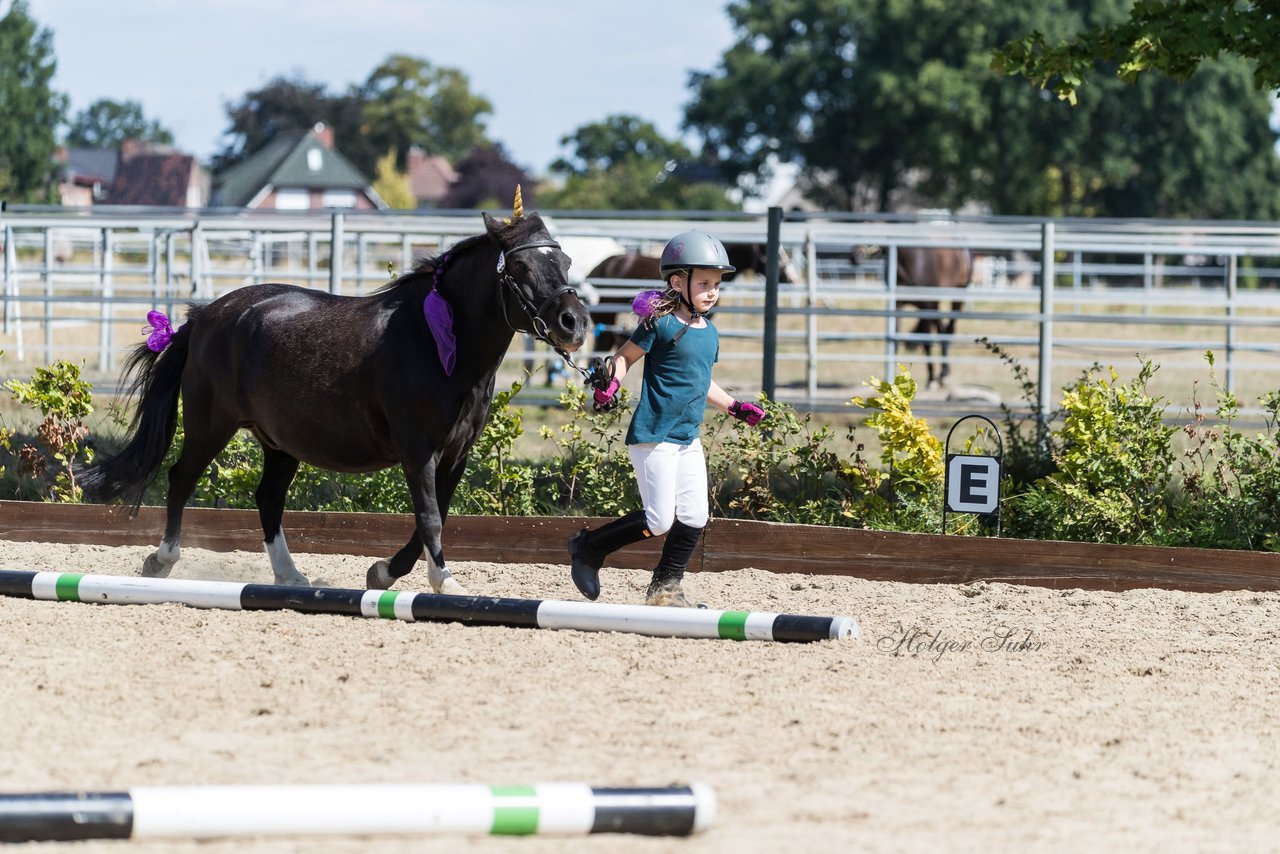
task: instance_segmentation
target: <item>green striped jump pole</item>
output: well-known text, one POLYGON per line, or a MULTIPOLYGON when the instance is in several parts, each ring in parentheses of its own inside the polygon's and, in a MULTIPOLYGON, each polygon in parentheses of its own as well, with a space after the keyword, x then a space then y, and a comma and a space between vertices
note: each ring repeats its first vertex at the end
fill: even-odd
POLYGON ((602 788, 576 783, 548 783, 505 787, 468 784, 278 785, 137 787, 115 792, 0 794, 0 842, 167 838, 465 833, 505 835, 616 833, 685 836, 707 829, 715 819, 716 802, 713 790, 704 784, 658 788, 602 788))
POLYGON ((622 632, 664 637, 806 642, 858 637, 858 626, 853 617, 824 617, 757 612, 467 596, 393 591, 298 587, 211 581, 109 576, 89 574, 0 570, 0 595, 48 600, 122 604, 178 603, 200 608, 235 610, 284 610, 418 621, 449 622, 516 627, 622 632))

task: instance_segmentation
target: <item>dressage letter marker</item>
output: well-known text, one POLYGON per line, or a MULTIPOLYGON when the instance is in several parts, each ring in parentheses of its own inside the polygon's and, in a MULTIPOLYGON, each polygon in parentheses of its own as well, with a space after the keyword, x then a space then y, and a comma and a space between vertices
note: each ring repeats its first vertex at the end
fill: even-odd
POLYGON ((805 642, 858 637, 858 625, 852 616, 826 617, 753 612, 450 595, 393 591, 298 587, 212 581, 106 576, 89 574, 0 570, 0 595, 46 600, 122 604, 178 603, 194 607, 233 610, 286 610, 414 621, 449 622, 515 627, 623 632, 662 637, 805 642))
POLYGON ((704 784, 658 788, 601 788, 575 783, 550 783, 530 786, 497 787, 476 784, 286 785, 135 787, 125 792, 0 794, 0 842, 166 838, 464 833, 503 835, 613 833, 687 836, 707 829, 715 819, 716 802, 713 790, 704 784))
POLYGON ((954 512, 985 514, 993 513, 998 507, 1000 476, 1000 460, 987 456, 952 454, 947 459, 947 508, 954 512))

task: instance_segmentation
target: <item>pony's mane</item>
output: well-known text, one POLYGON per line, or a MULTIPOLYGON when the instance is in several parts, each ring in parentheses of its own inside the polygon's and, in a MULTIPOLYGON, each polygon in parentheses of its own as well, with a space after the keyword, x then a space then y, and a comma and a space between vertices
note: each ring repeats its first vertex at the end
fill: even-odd
POLYGON ((441 257, 446 254, 455 255, 465 253, 473 246, 489 239, 488 234, 479 234, 464 239, 440 254, 423 256, 417 260, 412 269, 412 273, 433 273, 441 257))
MULTIPOLYGON (((425 255, 416 260, 409 272, 397 277, 377 289, 374 293, 380 293, 398 288, 409 283, 422 275, 433 275, 442 255, 455 255, 465 253, 478 244, 490 240, 490 236, 487 232, 465 238, 438 255, 425 255)), ((543 225, 536 215, 526 217, 514 224, 511 228, 519 228, 521 237, 527 237, 528 233, 543 225)))

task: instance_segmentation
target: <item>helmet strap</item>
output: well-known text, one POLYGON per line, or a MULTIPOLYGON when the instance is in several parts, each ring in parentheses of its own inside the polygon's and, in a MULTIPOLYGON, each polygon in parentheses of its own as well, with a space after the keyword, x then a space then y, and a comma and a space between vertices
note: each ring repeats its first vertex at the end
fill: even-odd
POLYGON ((675 289, 680 303, 691 312, 690 324, 682 326, 673 338, 673 344, 679 342, 691 324, 705 317, 704 313, 698 311, 693 305, 686 292, 691 293, 693 268, 684 269, 686 290, 675 289))

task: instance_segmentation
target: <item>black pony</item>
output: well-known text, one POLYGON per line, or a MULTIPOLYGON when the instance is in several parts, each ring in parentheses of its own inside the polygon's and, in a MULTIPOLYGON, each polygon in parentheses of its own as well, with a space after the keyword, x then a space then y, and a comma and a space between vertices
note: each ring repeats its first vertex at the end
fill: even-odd
POLYGON ((189 306, 188 318, 160 354, 141 344, 130 356, 124 372, 133 376, 131 395, 141 394, 128 444, 118 455, 89 466, 79 477, 87 495, 96 500, 126 498, 136 504, 160 467, 175 432, 180 393, 185 437, 179 459, 169 472, 166 528, 158 550, 145 560, 143 575, 166 577, 178 559, 183 508, 205 468, 241 427, 250 430, 263 447, 264 469, 256 494, 265 545, 278 584, 309 585, 290 557, 280 525, 288 489, 301 461, 330 471, 369 472, 400 464, 408 482, 417 528, 403 549, 368 569, 368 587, 384 589, 409 572, 418 558, 429 555, 429 582, 436 592, 465 593, 446 568, 440 534, 470 449, 486 421, 498 368, 517 330, 535 335, 563 353, 581 348, 589 323, 588 310, 565 280, 570 263, 536 214, 525 217, 519 205, 512 220, 500 221, 484 213, 485 233, 466 239, 367 297, 345 297, 283 284, 264 284, 237 289, 204 306, 189 306))

